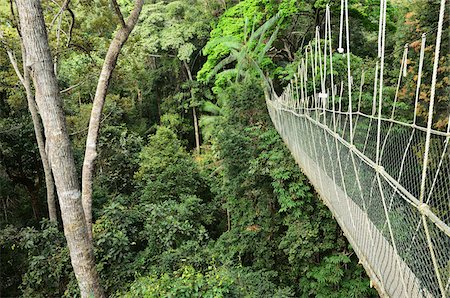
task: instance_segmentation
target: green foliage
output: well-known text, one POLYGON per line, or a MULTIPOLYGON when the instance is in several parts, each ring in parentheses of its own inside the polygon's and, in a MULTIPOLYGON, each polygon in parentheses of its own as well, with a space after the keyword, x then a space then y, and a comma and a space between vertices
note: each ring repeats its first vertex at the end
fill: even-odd
POLYGON ((297 166, 281 141, 276 131, 270 124, 264 109, 264 102, 262 92, 253 80, 245 80, 240 84, 233 84, 221 90, 219 94, 225 104, 225 118, 218 130, 218 143, 221 162, 224 167, 222 181, 221 196, 226 197, 225 206, 229 211, 231 218, 231 229, 222 235, 216 243, 215 248, 223 263, 230 264, 238 262, 247 268, 254 270, 272 270, 277 272, 277 284, 285 284, 293 287, 297 296, 307 297, 311 295, 325 297, 331 293, 336 297, 373 295, 367 280, 361 279, 361 267, 357 266, 355 257, 349 258, 348 245, 339 231, 338 225, 332 218, 330 213, 314 194, 306 179, 299 171, 297 166), (334 273, 324 274, 330 270, 334 273))
POLYGON ((143 142, 142 137, 122 126, 106 126, 102 131, 99 142, 99 161, 96 165, 101 168, 102 174, 99 178, 98 185, 103 187, 110 193, 118 193, 129 194, 134 191, 135 182, 133 177, 138 168, 138 155, 141 149, 143 142))
POLYGON ((66 289, 65 286, 69 278, 74 278, 70 262, 69 253, 65 243, 65 239, 63 233, 59 231, 56 225, 47 221, 43 221, 40 229, 26 228, 21 231, 22 238, 21 243, 22 249, 27 250, 27 268, 25 273, 22 278, 22 285, 21 287, 24 297, 48 297, 63 296, 66 289))
POLYGON ((144 147, 140 155, 140 167, 136 174, 136 178, 143 183, 143 198, 151 198, 151 202, 162 202, 166 200, 172 200, 179 201, 184 196, 193 194, 203 198, 207 195, 206 185, 202 181, 199 173, 193 160, 184 149, 174 133, 169 128, 163 127, 159 127, 155 135, 150 137, 149 145, 144 147))
POLYGON ((293 297, 290 288, 278 288, 270 280, 272 277, 270 273, 260 272, 249 272, 240 268, 234 268, 210 266, 206 272, 201 272, 196 270, 190 266, 185 266, 172 274, 152 275, 141 278, 134 282, 129 292, 117 296, 126 297, 204 297, 249 297, 273 297, 282 298, 293 297))
POLYGON ((212 297, 229 297, 231 287, 233 282, 230 278, 230 276, 224 275, 220 272, 216 270, 208 272, 204 275, 196 270, 192 267, 185 267, 172 274, 164 274, 160 276, 154 275, 148 276, 137 280, 131 287, 129 292, 120 296, 125 297, 212 297))
POLYGON ((1 266, 0 275, 0 287, 2 295, 14 297, 19 296, 20 292, 19 288, 22 274, 26 271, 26 262, 27 254, 21 245, 21 237, 17 228, 11 225, 7 225, 0 229, 0 262, 1 266))
POLYGON ((136 31, 140 38, 140 47, 151 53, 157 54, 160 50, 170 53, 174 53, 181 61, 189 61, 192 55, 198 48, 198 44, 207 37, 210 29, 210 24, 207 20, 212 18, 203 5, 197 0, 177 1, 160 2, 145 5, 141 15, 142 21, 139 25, 136 31))
MULTIPOLYGON (((162 126, 149 139, 148 145, 143 147, 139 155, 139 166, 136 174, 138 191, 129 196, 118 196, 110 198, 94 226, 94 237, 96 241, 96 251, 100 275, 105 281, 105 286, 108 292, 113 292, 123 288, 138 275, 153 269, 159 272, 171 272, 182 266, 186 260, 193 264, 202 264, 206 261, 201 256, 200 248, 209 242, 209 227, 214 223, 214 204, 206 204, 211 197, 194 162, 175 135, 168 127, 162 126)), ((174 119, 166 121, 170 124, 174 124, 174 119)))
MULTIPOLYGON (((209 78, 213 72, 217 72, 215 69, 218 64, 221 68, 226 63, 232 62, 231 58, 227 60, 221 60, 241 46, 240 43, 246 42, 250 35, 249 32, 254 33, 254 28, 258 26, 278 13, 276 1, 268 0, 264 1, 242 1, 238 4, 227 10, 219 20, 217 26, 210 32, 210 39, 204 48, 203 53, 208 59, 198 74, 199 78, 204 80, 209 78)), ((265 27, 261 27, 259 33, 253 39, 248 41, 246 50, 241 51, 241 55, 233 54, 235 60, 247 59, 244 54, 252 49, 257 38, 262 37, 258 44, 261 47, 264 34, 260 35, 265 27), (240 59, 238 56, 243 56, 240 59)), ((270 27, 271 23, 267 23, 266 27, 270 27)), ((290 1, 282 1, 283 4, 290 1)))

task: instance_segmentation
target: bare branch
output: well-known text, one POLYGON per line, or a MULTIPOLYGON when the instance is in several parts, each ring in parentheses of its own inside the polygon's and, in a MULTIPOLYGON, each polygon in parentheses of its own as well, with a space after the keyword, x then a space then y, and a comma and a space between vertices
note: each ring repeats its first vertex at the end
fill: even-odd
POLYGON ((17 60, 15 54, 11 48, 7 45, 3 36, 3 31, 0 31, 0 40, 6 50, 8 57, 13 68, 23 86, 24 84, 24 77, 21 72, 18 66, 17 60))
POLYGON ((66 45, 66 47, 68 47, 71 41, 73 29, 75 25, 75 15, 72 10, 68 7, 67 6, 67 10, 70 14, 72 19, 69 29, 68 39, 66 45))
POLYGON ((19 37, 21 37, 21 34, 19 22, 17 17, 14 11, 14 9, 13 0, 11 0, 9 1, 10 5, 10 9, 12 18, 12 24, 15 29, 16 27, 19 37))
MULTIPOLYGON (((72 21, 70 27, 70 35, 71 33, 74 25, 75 17, 73 13, 69 8, 68 5, 69 7, 70 0, 65 0, 60 8, 59 12, 56 14, 51 23, 49 31, 50 31, 55 21, 58 19, 58 24, 56 32, 57 42, 56 48, 56 52, 54 58, 54 70, 55 74, 57 73, 58 65, 59 53, 59 49, 61 33, 62 32, 67 35, 62 29, 62 22, 63 14, 65 10, 68 10, 71 15, 72 19, 72 21)), ((68 43, 67 41, 66 45, 67 47, 70 42, 71 36, 69 36, 68 43)), ((55 3, 59 6, 59 5, 56 1, 52 1, 55 3)))
POLYGON ((116 0, 111 0, 113 6, 116 14, 117 15, 122 26, 122 27, 126 27, 126 24, 120 9, 120 7, 117 2, 116 0))
POLYGON ((60 9, 57 14, 56 14, 52 20, 52 21, 49 27, 48 31, 50 31, 54 24, 54 23, 59 16, 67 9, 70 2, 70 0, 65 0, 61 7, 58 2, 53 0, 52 2, 59 6, 60 8, 60 9))
POLYGON ((13 52, 9 49, 7 49, 7 53, 10 61, 18 77, 22 84, 23 85, 25 85, 24 78, 20 70, 19 70, 16 58, 13 52))
POLYGON ((60 93, 61 94, 68 92, 84 83, 85 81, 86 80, 82 81, 65 89, 61 90, 60 93))

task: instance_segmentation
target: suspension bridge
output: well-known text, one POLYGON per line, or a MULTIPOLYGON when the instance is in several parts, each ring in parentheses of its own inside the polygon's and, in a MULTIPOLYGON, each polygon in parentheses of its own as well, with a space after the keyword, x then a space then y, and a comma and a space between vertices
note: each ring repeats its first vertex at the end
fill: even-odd
POLYGON ((370 72, 363 69, 357 70, 351 67, 349 33, 348 0, 341 0, 339 45, 333 47, 331 13, 327 5, 325 16, 325 27, 316 28, 315 39, 305 47, 297 73, 280 96, 273 90, 266 95, 267 106, 273 123, 302 170, 306 174, 325 203, 329 207, 367 272, 373 285, 382 297, 450 297, 450 120, 449 114, 444 129, 437 129, 435 123, 437 101, 436 96, 444 19, 446 8, 446 0, 441 0, 439 17, 436 28, 432 33, 422 35, 416 73, 411 74, 407 67, 409 46, 405 46, 398 70, 398 78, 393 98, 387 98, 385 54, 386 32, 386 0, 380 0, 380 13, 377 58, 370 72), (404 77, 415 74, 414 112, 410 119, 398 118, 399 91, 402 86, 404 77), (426 79, 431 82, 424 122, 418 119, 424 114, 421 101, 421 81, 426 79), (345 58, 347 66, 346 76, 337 76, 333 68, 333 60, 338 54, 345 58), (434 52, 428 62, 426 57, 427 37, 435 33, 433 40, 434 52), (432 71, 425 75, 423 69, 426 64, 432 65, 432 71), (365 95, 371 93, 370 105, 366 103, 365 95), (386 102, 391 103, 386 113, 386 102))

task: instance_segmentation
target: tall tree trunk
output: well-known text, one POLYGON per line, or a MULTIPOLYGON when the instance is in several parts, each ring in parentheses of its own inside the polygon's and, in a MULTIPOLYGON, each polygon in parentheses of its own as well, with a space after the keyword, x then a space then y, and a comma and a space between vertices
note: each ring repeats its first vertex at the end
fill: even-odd
MULTIPOLYGON (((198 119, 196 113, 195 107, 192 107, 193 115, 194 129, 195 137, 196 149, 197 153, 200 153, 200 137, 199 130, 198 119)), ((193 81, 193 77, 189 67, 186 61, 183 60, 183 63, 185 68, 188 75, 188 77, 191 82, 193 81)), ((193 96, 192 89, 190 90, 191 96, 192 98, 193 96)))
POLYGON ((116 2, 113 1, 117 13, 121 21, 122 26, 117 32, 108 49, 99 78, 92 108, 90 119, 84 159, 82 173, 82 201, 89 237, 92 238, 92 197, 93 185, 94 163, 97 156, 97 144, 102 112, 108 88, 112 73, 115 68, 118 57, 121 49, 125 43, 138 20, 144 1, 145 0, 136 0, 134 8, 126 22, 124 21, 116 2))
POLYGON ((95 266, 92 242, 89 238, 80 197, 81 195, 77 177, 73 154, 66 126, 66 122, 59 94, 59 90, 53 66, 42 9, 39 0, 16 0, 19 16, 24 47, 26 52, 25 63, 30 69, 36 92, 36 101, 40 112, 44 127, 46 139, 48 143, 48 155, 54 175, 56 187, 60 205, 64 231, 70 253, 71 261, 79 285, 81 297, 104 297, 95 266))
MULTIPOLYGON (((11 63, 18 77, 25 89, 29 111, 31 115, 40 156, 44 171, 47 195, 47 201, 49 217, 51 221, 57 221, 57 217, 55 197, 54 184, 52 173, 45 149, 45 144, 42 125, 38 112, 31 87, 29 71, 24 62, 23 64, 23 76, 21 73, 14 55, 12 51, 6 50, 11 63)), ((22 40, 21 42, 22 54, 22 60, 24 61, 25 57, 25 51, 22 40)))

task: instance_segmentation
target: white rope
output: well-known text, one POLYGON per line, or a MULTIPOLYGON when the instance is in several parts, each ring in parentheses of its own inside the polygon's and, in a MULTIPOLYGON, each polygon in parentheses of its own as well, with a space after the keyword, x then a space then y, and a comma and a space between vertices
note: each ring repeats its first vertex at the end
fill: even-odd
POLYGON ((423 203, 423 199, 425 190, 425 185, 427 170, 431 137, 431 130, 433 118, 435 97, 437 76, 439 61, 440 48, 442 35, 442 29, 443 21, 445 10, 445 0, 441 0, 440 14, 439 18, 438 29, 435 52, 433 68, 432 80, 431 89, 428 118, 427 125, 427 132, 426 137, 425 150, 423 162, 423 168, 421 184, 420 195, 419 200, 423 203))
MULTIPOLYGON (((407 59, 408 45, 406 44, 404 48, 404 52, 402 58, 398 77, 396 90, 394 98, 394 101, 392 105, 392 110, 390 119, 393 120, 394 118, 398 96, 402 79, 403 74, 407 59)), ((383 144, 381 148, 380 158, 382 159, 383 157, 385 148, 390 136, 394 122, 391 122, 389 126, 388 130, 384 138, 383 144)))
POLYGON ((415 97, 414 113, 413 124, 415 125, 416 123, 418 110, 418 106, 420 93, 421 82, 423 65, 425 48, 426 40, 426 35, 425 32, 422 36, 421 47, 420 52, 419 65, 417 83, 415 97))
MULTIPOLYGON (((419 200, 422 204, 424 199, 425 191, 426 177, 427 173, 429 153, 431 138, 431 129, 433 118, 434 106, 436 87, 437 75, 439 63, 440 50, 442 35, 442 31, 446 0, 441 0, 437 34, 434 59, 432 79, 430 99, 427 129, 423 167, 419 200)), ((423 224, 431 256, 442 297, 446 296, 445 290, 436 258, 428 227, 427 220, 424 214, 422 215, 423 224)))
POLYGON ((341 0, 340 20, 340 24, 339 39, 339 43, 338 52, 343 54, 344 50, 342 46, 343 28, 344 10, 344 0, 341 0))
POLYGON ((394 119, 395 112, 398 99, 399 92, 402 79, 402 77, 406 76, 405 74, 405 70, 407 66, 407 56, 409 47, 407 43, 404 47, 404 51, 402 59, 400 68, 400 72, 398 78, 396 90, 392 107, 391 119, 394 119))
POLYGON ((350 130, 350 144, 353 145, 353 127, 352 106, 352 89, 351 82, 352 78, 351 74, 350 57, 350 41, 349 28, 348 7, 348 0, 344 0, 345 4, 345 15, 346 37, 346 46, 347 54, 346 52, 347 60, 347 71, 348 99, 349 120, 350 130))
MULTIPOLYGON (((317 54, 317 50, 321 48, 317 45, 319 35, 318 28, 316 28, 316 41, 315 48, 314 63, 311 63, 312 71, 313 86, 314 90, 313 95, 314 93, 314 99, 316 110, 315 116, 316 120, 318 119, 318 115, 317 110, 320 108, 317 104, 318 99, 317 94, 315 79, 317 68, 318 59, 317 54)), ((316 148, 315 142, 315 138, 312 138, 313 146, 313 150, 310 151, 315 154, 313 155, 316 156, 316 160, 318 160, 318 154, 316 148)), ((309 123, 309 127, 311 134, 312 136, 313 134, 312 124, 310 121, 309 123)), ((319 174, 320 183, 323 188, 322 182, 322 178, 321 180, 319 174)), ((311 59, 313 58, 313 54, 311 52, 311 59)), ((321 66, 321 62, 319 60, 320 64, 321 66)))
POLYGON ((380 14, 381 32, 379 35, 379 48, 380 70, 379 88, 378 111, 378 115, 377 138, 376 161, 377 165, 380 165, 380 155, 381 131, 381 119, 383 96, 383 89, 384 67, 385 44, 386 18, 385 13, 386 15, 386 0, 380 0, 380 14))
POLYGON ((365 72, 364 67, 361 72, 361 76, 359 92, 357 112, 353 130, 352 139, 354 139, 357 128, 358 122, 360 117, 361 105, 363 89, 365 78, 365 72))

